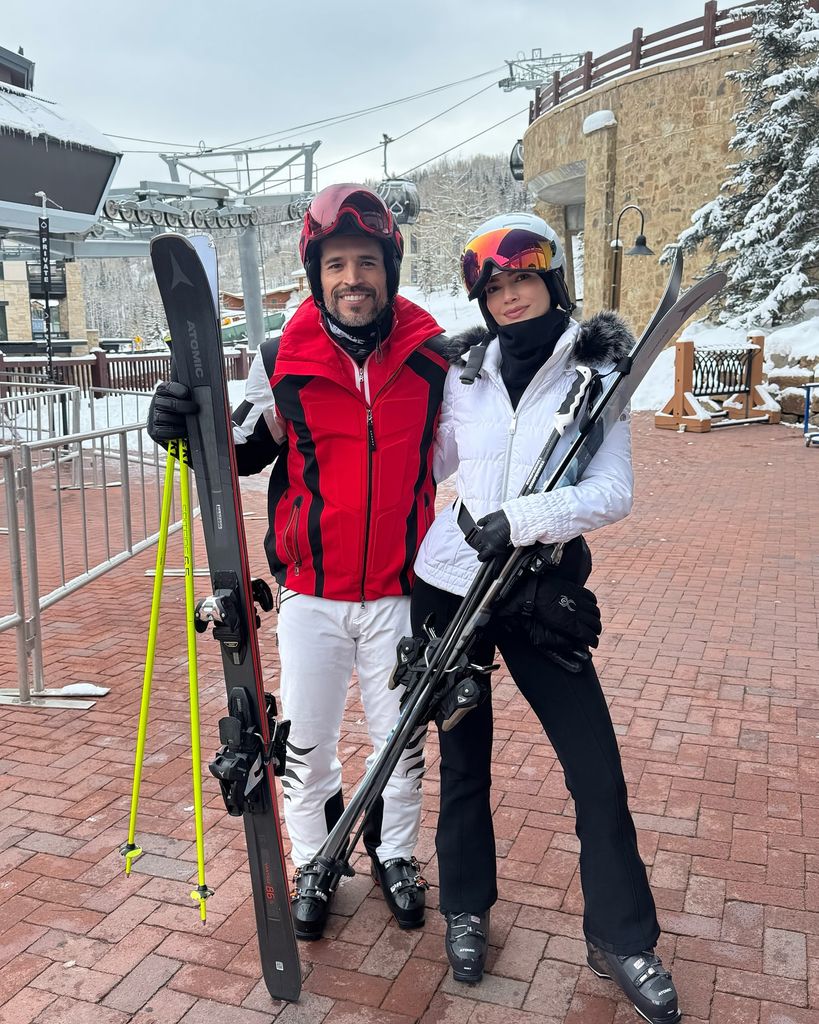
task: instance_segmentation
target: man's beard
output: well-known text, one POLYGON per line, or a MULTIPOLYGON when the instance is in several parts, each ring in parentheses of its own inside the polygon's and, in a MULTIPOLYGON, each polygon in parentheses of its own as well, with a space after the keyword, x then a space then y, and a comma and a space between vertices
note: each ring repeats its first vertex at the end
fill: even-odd
POLYGON ((327 304, 328 313, 339 323, 348 327, 364 327, 376 321, 388 306, 386 299, 379 307, 377 294, 372 288, 361 288, 356 290, 372 298, 376 304, 372 306, 372 312, 359 312, 341 313, 335 290, 331 295, 327 304))

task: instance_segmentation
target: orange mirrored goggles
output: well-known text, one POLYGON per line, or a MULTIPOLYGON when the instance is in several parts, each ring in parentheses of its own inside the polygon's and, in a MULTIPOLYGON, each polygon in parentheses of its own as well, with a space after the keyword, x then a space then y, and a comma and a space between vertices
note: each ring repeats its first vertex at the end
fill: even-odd
POLYGON ((530 271, 549 271, 555 251, 553 242, 542 236, 522 228, 502 228, 478 236, 467 243, 461 258, 461 272, 469 298, 473 299, 480 294, 491 276, 493 267, 503 271, 513 270, 530 271))

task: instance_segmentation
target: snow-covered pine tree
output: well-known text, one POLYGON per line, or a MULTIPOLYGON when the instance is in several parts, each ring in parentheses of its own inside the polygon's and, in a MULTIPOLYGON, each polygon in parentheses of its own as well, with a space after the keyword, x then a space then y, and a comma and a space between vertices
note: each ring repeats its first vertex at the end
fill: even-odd
POLYGON ((721 268, 728 274, 728 283, 720 298, 716 319, 740 327, 777 325, 794 318, 807 300, 819 295, 819 58, 819 13, 806 6, 805 0, 769 0, 761 5, 735 9, 735 18, 752 14, 753 55, 749 69, 728 72, 726 76, 738 82, 746 105, 733 117, 737 128, 729 147, 741 155, 741 161, 728 167, 732 176, 722 184, 719 195, 694 213, 691 226, 677 240, 689 251, 705 243, 713 255, 710 269, 721 268))

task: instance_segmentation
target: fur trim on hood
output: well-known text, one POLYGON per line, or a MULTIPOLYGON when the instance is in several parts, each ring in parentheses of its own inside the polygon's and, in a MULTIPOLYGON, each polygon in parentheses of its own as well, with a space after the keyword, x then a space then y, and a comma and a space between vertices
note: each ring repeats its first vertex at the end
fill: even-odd
POLYGON ((453 366, 465 365, 464 357, 469 349, 491 339, 495 335, 490 335, 484 327, 473 327, 462 333, 454 336, 442 334, 426 343, 433 348, 453 366))
MULTIPOLYGON (((570 357, 574 363, 596 367, 617 362, 633 348, 635 339, 625 320, 612 310, 605 310, 581 322, 570 357)), ((447 339, 447 357, 452 365, 465 365, 464 353, 475 346, 487 344, 496 336, 482 326, 476 326, 447 339)))
POLYGON ((474 326, 459 334, 447 339, 448 345, 448 358, 451 365, 465 365, 466 361, 464 357, 471 348, 480 345, 486 345, 495 337, 494 333, 490 333, 484 326, 474 326))

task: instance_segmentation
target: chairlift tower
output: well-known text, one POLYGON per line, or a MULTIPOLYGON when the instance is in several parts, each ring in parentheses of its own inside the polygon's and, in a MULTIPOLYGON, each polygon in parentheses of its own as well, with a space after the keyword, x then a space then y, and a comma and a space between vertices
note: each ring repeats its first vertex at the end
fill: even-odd
POLYGON ((506 60, 510 75, 498 82, 500 88, 508 92, 519 88, 536 89, 544 85, 556 71, 570 70, 581 65, 584 54, 553 54, 544 56, 541 48, 533 48, 529 57, 520 51, 514 60, 506 60))
MULTIPOLYGON (((509 75, 498 83, 499 87, 505 91, 509 92, 519 88, 536 89, 542 87, 551 76, 560 71, 569 70, 582 63, 584 54, 555 54, 544 56, 540 48, 533 48, 529 58, 521 51, 514 60, 507 60, 509 75)), ((510 155, 509 167, 512 178, 516 181, 524 181, 523 142, 520 138, 515 144, 510 155)))

